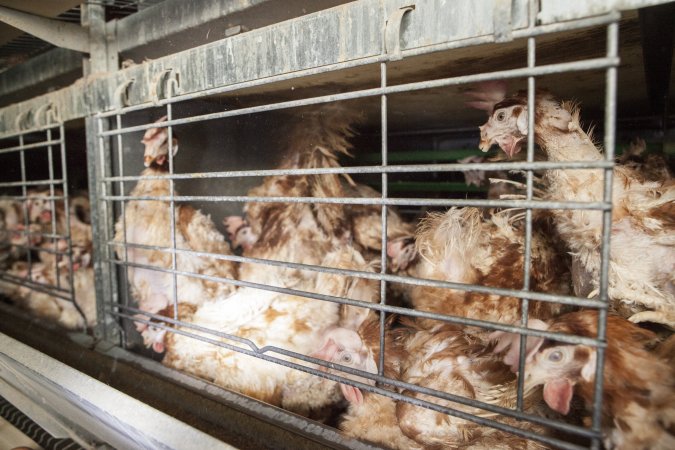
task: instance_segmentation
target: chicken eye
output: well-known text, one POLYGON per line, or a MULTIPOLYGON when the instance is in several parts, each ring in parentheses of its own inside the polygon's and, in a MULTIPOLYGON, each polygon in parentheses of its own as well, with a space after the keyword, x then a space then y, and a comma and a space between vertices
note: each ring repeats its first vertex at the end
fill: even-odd
POLYGON ((344 353, 341 358, 341 361, 346 364, 350 364, 352 361, 352 355, 349 353, 344 353))
POLYGON ((548 360, 555 363, 562 361, 563 357, 563 352, 559 350, 555 350, 548 355, 548 360))
POLYGON ((504 111, 500 111, 496 116, 497 121, 501 121, 505 120, 506 116, 506 113, 504 111))

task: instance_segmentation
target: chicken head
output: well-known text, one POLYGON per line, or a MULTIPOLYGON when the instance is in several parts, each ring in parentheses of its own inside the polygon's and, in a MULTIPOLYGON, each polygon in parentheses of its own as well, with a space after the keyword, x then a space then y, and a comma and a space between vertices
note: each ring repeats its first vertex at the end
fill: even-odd
POLYGON ((495 142, 510 157, 512 157, 521 150, 523 142, 527 137, 528 127, 528 116, 526 104, 520 98, 509 98, 495 105, 494 109, 488 120, 483 126, 479 127, 481 137, 479 147, 483 152, 487 152, 495 142))
POLYGON ((258 241, 258 236, 253 232, 252 228, 242 216, 228 216, 223 219, 223 223, 227 230, 228 236, 233 249, 240 247, 244 250, 249 250, 258 241))
MULTIPOLYGON (((348 328, 336 327, 332 327, 325 333, 323 343, 320 349, 310 354, 309 356, 327 361, 333 363, 374 374, 378 372, 374 357, 357 332, 348 328)), ((352 403, 359 404, 363 404, 363 395, 360 389, 353 386, 341 383, 340 386, 342 392, 346 399, 352 403)), ((350 379, 368 384, 374 385, 374 381, 353 375, 340 373, 340 375, 350 379)))
POLYGON ((474 100, 465 104, 474 108, 486 111, 489 117, 488 121, 480 128, 481 138, 479 148, 486 153, 496 142, 510 158, 521 150, 523 139, 527 138, 527 110, 526 105, 521 99, 513 98, 506 99, 507 83, 502 80, 481 82, 473 89, 465 93, 474 100))
POLYGON ((575 385, 582 381, 590 382, 594 379, 596 364, 596 352, 593 348, 583 345, 573 345, 559 344, 544 348, 533 355, 531 360, 526 367, 526 376, 525 380, 526 386, 536 386, 543 385, 543 396, 545 401, 550 408, 564 415, 568 414, 575 385))
POLYGON ((391 267, 393 272, 396 273, 404 270, 414 261, 417 256, 417 251, 415 247, 415 239, 412 237, 402 237, 393 240, 387 243, 387 254, 391 260, 391 267))
POLYGON ((143 340, 143 342, 146 348, 152 348, 153 351, 157 353, 163 353, 165 350, 165 338, 168 331, 164 328, 160 328, 152 325, 148 325, 141 333, 143 340))
MULTIPOLYGON (((30 223, 50 224, 54 213, 53 209, 56 207, 56 202, 47 198, 51 196, 49 191, 42 191, 38 192, 29 193, 29 197, 26 203, 30 223)), ((53 196, 58 196, 63 195, 61 191, 56 190, 53 196)))
MULTIPOLYGON (((594 379, 596 364, 596 353, 594 349, 585 345, 573 345, 561 343, 534 336, 527 337, 526 349, 525 384, 527 389, 542 385, 544 400, 550 408, 564 415, 569 412, 575 385, 581 381, 590 382, 594 379)), ((513 372, 517 371, 520 357, 519 334, 496 332, 490 338, 499 341, 494 351, 498 353, 508 348, 503 360, 505 364, 510 365, 513 372)), ((548 324, 535 319, 528 322, 531 328, 543 330, 548 329, 548 324)))
MULTIPOLYGON (((168 136, 168 128, 164 127, 160 128, 151 128, 146 131, 141 142, 145 145, 144 158, 144 163, 145 167, 149 167, 154 164, 161 167, 167 162, 167 156, 169 151, 168 136)), ((172 157, 178 152, 178 141, 174 133, 172 140, 172 157)), ((165 115, 154 123, 165 122, 168 118, 165 115)))

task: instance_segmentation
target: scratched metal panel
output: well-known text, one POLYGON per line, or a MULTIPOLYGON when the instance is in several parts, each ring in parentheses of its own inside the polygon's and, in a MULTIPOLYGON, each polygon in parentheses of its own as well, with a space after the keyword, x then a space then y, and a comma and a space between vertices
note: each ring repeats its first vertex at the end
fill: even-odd
POLYGON ((605 14, 612 11, 622 11, 669 3, 674 0, 615 0, 611 1, 605 0, 568 0, 564 1, 556 0, 541 0, 541 10, 538 17, 543 24, 552 23, 597 15, 605 14))
MULTIPOLYGON (((225 86, 272 76, 376 55, 381 52, 381 40, 382 16, 380 7, 373 8, 374 2, 367 1, 349 4, 239 35, 145 63, 95 81, 97 88, 107 92, 107 102, 111 101, 116 86, 128 79, 136 79, 130 89, 130 105, 148 102, 151 98, 150 86, 154 77, 164 69, 170 68, 180 73, 180 93, 191 93, 219 86, 225 86)), ((100 109, 108 109, 113 105, 103 102, 100 109)))
MULTIPOLYGON (((415 10, 408 14, 404 19, 402 30, 402 49, 409 49, 480 36, 489 35, 494 32, 494 22, 495 0, 434 0, 424 1, 402 0, 390 0, 385 3, 385 12, 387 16, 394 10, 406 5, 415 4, 415 10)), ((527 0, 511 0, 513 29, 523 28, 527 26, 527 0)))

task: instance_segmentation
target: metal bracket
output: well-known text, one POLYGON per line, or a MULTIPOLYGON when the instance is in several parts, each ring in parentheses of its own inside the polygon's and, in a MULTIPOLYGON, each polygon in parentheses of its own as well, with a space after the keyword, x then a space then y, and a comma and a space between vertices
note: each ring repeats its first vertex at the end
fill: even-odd
POLYGON ((129 105, 129 88, 136 78, 132 78, 122 83, 115 89, 114 94, 114 100, 116 107, 116 109, 120 109, 129 105))
POLYGON ((171 68, 164 70, 154 77, 151 83, 150 90, 151 99, 153 104, 157 105, 161 98, 167 98, 178 93, 179 87, 179 74, 171 68))
POLYGON ((393 11, 389 16, 385 25, 384 48, 385 52, 390 56, 390 60, 398 60, 402 59, 402 53, 401 49, 400 36, 402 21, 405 14, 415 9, 415 5, 408 5, 410 6, 405 6, 393 11))
POLYGON ((34 122, 36 126, 47 126, 50 124, 59 123, 58 111, 52 101, 41 106, 35 111, 34 118, 34 122), (42 116, 44 116, 42 121, 41 118, 42 116))
POLYGON ((494 8, 493 17, 494 32, 495 42, 507 42, 512 40, 512 0, 495 0, 495 4, 494 8))
POLYGON ((9 8, 0 6, 0 20, 10 25, 56 46, 85 53, 89 53, 89 35, 88 30, 81 26, 70 23, 38 16, 9 8))
POLYGON ((36 126, 42 126, 40 125, 46 126, 49 122, 49 118, 47 112, 50 107, 51 107, 52 103, 45 103, 36 109, 34 116, 34 121, 36 126), (42 124, 40 119, 44 114, 44 120, 42 124))

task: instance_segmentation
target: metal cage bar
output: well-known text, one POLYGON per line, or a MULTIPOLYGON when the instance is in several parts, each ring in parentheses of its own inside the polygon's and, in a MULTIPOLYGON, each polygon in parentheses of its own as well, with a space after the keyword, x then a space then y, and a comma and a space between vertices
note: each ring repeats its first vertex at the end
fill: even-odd
MULTIPOLYGON (((595 58, 576 62, 562 63, 538 66, 534 68, 524 68, 491 72, 473 75, 453 77, 429 81, 407 83, 391 86, 368 89, 340 94, 334 94, 299 100, 281 102, 259 106, 249 107, 167 121, 161 124, 150 124, 133 126, 118 130, 105 131, 100 135, 108 136, 120 133, 128 133, 160 127, 165 127, 224 118, 303 106, 317 105, 325 103, 407 92, 475 83, 493 80, 543 76, 559 73, 566 73, 580 71, 602 70, 611 67, 616 67, 619 63, 618 57, 607 57, 603 58, 595 58)), ((107 117, 107 114, 100 114, 99 117, 107 117)))
POLYGON ((21 195, 8 195, 3 193, 0 198, 20 203, 23 215, 23 229, 11 230, 12 234, 22 236, 26 242, 22 243, 9 242, 9 246, 24 251, 28 267, 25 276, 18 276, 0 268, 0 279, 58 299, 72 303, 80 315, 85 317, 77 302, 72 275, 73 267, 73 255, 70 228, 68 184, 68 173, 66 161, 66 146, 65 129, 63 123, 52 123, 47 125, 26 129, 12 136, 18 138, 19 144, 0 148, 0 154, 18 153, 21 181, 0 183, 1 188, 21 188, 21 195), (54 284, 34 280, 35 255, 42 253, 54 256, 54 265, 55 279, 54 284), (48 224, 39 231, 31 227, 32 224, 28 202, 37 198, 48 203, 52 213, 48 224), (30 180, 27 172, 29 168, 26 159, 26 150, 33 152, 43 151, 47 165, 48 179, 30 180), (60 230, 56 221, 57 202, 62 202, 65 215, 65 230, 60 230), (65 261, 69 269, 66 285, 63 285, 59 260, 65 261), (44 132, 44 140, 26 144, 26 137, 33 139, 44 132), (42 191, 38 197, 28 188, 47 189, 47 195, 42 191), (58 241, 65 241, 67 248, 61 251, 58 246, 58 241), (37 246, 33 244, 32 238, 39 238, 43 245, 37 246), (55 169, 58 163, 61 177, 56 176, 55 169), (58 147, 58 159, 54 154, 54 147, 58 147), (56 192, 57 188, 61 189, 61 193, 56 192), (53 137, 55 132, 59 138, 53 137))

